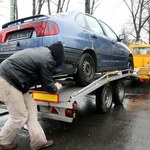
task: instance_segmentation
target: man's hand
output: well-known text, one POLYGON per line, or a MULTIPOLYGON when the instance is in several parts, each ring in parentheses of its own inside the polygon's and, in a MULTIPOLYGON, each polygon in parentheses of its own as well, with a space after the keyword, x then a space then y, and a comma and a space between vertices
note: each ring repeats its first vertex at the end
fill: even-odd
POLYGON ((61 84, 57 82, 55 84, 58 90, 61 88, 62 88, 62 84, 61 84))

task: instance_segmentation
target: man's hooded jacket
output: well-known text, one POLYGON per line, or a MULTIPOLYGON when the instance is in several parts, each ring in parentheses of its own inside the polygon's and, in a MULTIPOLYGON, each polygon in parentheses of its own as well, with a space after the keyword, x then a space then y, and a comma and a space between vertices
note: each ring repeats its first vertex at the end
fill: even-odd
POLYGON ((58 42, 48 47, 27 48, 27 49, 22 50, 12 55, 1 63, 0 66, 0 75, 16 88, 24 93, 26 93, 29 89, 31 87, 40 82, 42 86, 42 89, 49 92, 54 93, 57 91, 57 87, 55 85, 52 77, 52 73, 55 68, 63 63, 65 59, 64 50, 61 42, 58 42))

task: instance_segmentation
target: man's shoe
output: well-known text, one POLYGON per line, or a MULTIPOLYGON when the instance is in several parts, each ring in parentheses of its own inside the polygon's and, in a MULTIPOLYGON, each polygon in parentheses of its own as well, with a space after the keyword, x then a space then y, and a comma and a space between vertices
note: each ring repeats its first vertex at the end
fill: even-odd
POLYGON ((17 146, 17 144, 15 143, 10 143, 12 144, 0 145, 0 146, 2 149, 7 150, 15 149, 17 146))
POLYGON ((31 150, 37 150, 49 147, 52 145, 53 145, 54 141, 52 140, 48 140, 46 144, 35 148, 31 148, 31 150))

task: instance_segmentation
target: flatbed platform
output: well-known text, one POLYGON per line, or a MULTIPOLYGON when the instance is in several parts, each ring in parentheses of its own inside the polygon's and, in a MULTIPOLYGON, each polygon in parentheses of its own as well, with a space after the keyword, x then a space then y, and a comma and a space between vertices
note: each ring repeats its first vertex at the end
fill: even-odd
MULTIPOLYGON (((66 80, 67 84, 63 84, 65 85, 58 91, 57 95, 59 100, 54 102, 52 97, 52 100, 50 95, 54 96, 53 94, 45 93, 45 92, 42 94, 49 94, 50 98, 47 102, 43 95, 43 100, 41 101, 38 100, 39 112, 41 116, 62 121, 70 122, 74 121, 73 120, 76 116, 76 111, 78 107, 78 102, 85 101, 85 100, 89 95, 94 93, 96 98, 97 97, 97 93, 101 93, 102 90, 105 89, 106 86, 106 91, 103 93, 108 93, 112 94, 110 96, 109 94, 107 99, 107 95, 103 95, 102 100, 104 96, 106 100, 110 98, 111 99, 111 103, 112 105, 113 93, 117 92, 114 90, 117 90, 118 94, 124 94, 124 92, 120 91, 125 89, 124 88, 123 80, 129 79, 130 77, 135 79, 138 75, 133 73, 128 70, 124 70, 126 71, 119 71, 109 72, 102 75, 97 79, 90 84, 84 87, 82 87, 78 86, 75 82, 66 80), (116 84, 120 84, 120 79, 121 81, 121 87, 117 87, 118 85, 116 84), (118 89, 118 88, 122 88, 120 89, 122 90, 118 89)), ((33 97, 35 96, 38 98, 38 91, 33 92, 33 97)), ((60 79, 62 80, 58 81, 61 83, 61 82, 65 83, 65 80, 60 79)), ((39 91, 40 93, 43 91, 39 91)), ((41 100, 41 95, 40 98, 41 100)))

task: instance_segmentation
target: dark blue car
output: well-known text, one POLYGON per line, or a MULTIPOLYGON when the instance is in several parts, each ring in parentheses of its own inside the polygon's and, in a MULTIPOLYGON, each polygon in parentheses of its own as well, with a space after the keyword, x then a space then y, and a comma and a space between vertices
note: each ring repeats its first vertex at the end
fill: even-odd
POLYGON ((79 12, 69 12, 67 13, 63 13, 57 14, 53 16, 42 15, 38 15, 20 19, 4 24, 0 33, 0 62, 12 54, 25 48, 34 47, 44 46, 48 46, 58 41, 62 42, 65 49, 66 58, 64 66, 60 68, 62 74, 67 74, 73 76, 76 82, 84 86, 92 82, 94 78, 95 73, 100 72, 117 70, 131 68, 129 69, 134 69, 133 61, 133 57, 130 50, 126 45, 121 42, 121 40, 114 32, 110 27, 103 22, 90 15, 79 12))

